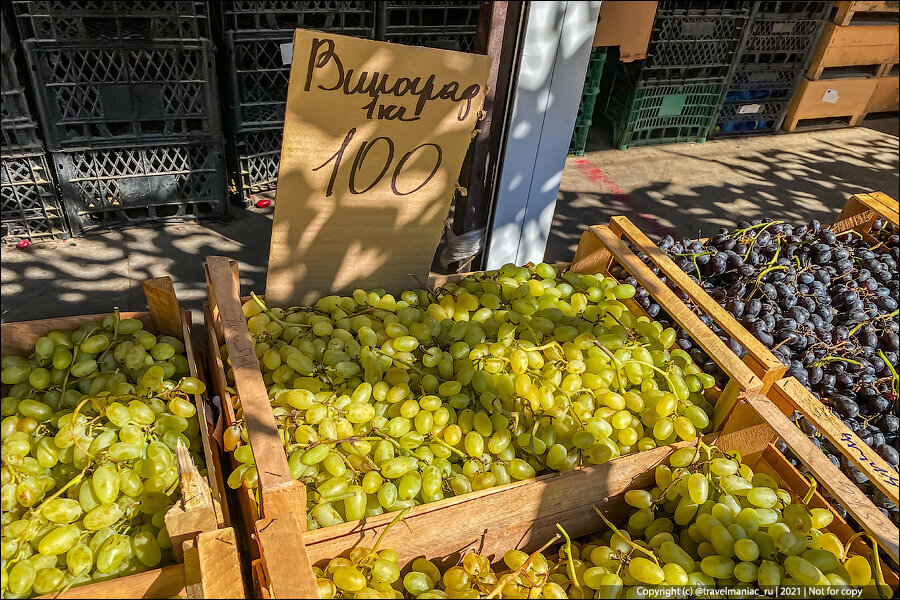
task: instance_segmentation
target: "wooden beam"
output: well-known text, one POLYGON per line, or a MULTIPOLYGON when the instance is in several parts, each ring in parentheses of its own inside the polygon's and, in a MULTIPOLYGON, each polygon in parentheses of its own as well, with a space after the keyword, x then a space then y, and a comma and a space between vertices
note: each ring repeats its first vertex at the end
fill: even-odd
POLYGON ((792 452, 816 478, 819 482, 877 542, 887 553, 896 564, 898 560, 898 551, 900 544, 900 530, 872 504, 871 500, 836 467, 824 455, 769 399, 758 395, 747 395, 746 400, 775 431, 792 452))

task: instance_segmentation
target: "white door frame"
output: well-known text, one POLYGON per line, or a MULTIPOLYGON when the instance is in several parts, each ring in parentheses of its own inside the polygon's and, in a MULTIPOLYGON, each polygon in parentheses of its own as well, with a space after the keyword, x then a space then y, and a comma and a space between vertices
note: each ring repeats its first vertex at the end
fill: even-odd
POLYGON ((486 250, 485 269, 495 269, 509 262, 519 265, 542 262, 551 226, 560 182, 579 106, 601 1, 531 1, 528 11, 521 60, 514 91, 512 114, 506 139, 499 186, 486 250))

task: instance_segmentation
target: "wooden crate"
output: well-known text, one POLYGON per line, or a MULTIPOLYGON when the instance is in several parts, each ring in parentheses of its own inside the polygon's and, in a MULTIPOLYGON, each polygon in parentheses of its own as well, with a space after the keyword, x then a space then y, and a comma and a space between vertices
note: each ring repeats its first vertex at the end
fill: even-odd
MULTIPOLYGON (((201 477, 194 466, 193 472, 182 470, 182 501, 170 509, 166 516, 166 522, 178 563, 107 581, 75 587, 63 593, 46 596, 56 598, 153 598, 183 595, 194 598, 245 597, 235 530, 230 526, 224 502, 224 487, 218 449, 210 434, 209 424, 205 422, 206 401, 205 395, 195 395, 194 400, 201 423, 200 430, 208 476, 208 480, 201 477)), ((121 318, 139 318, 149 332, 173 336, 183 341, 191 375, 202 379, 199 360, 191 339, 191 314, 179 307, 170 277, 146 280, 143 286, 150 311, 121 313, 121 318)), ((85 324, 102 320, 108 313, 3 324, 0 328, 0 355, 30 355, 37 339, 55 329, 75 329, 85 324)))
MULTIPOLYGON (((225 386, 226 378, 218 350, 223 342, 227 346, 249 438, 259 474, 259 509, 248 492, 241 493, 243 515, 252 528, 255 545, 254 556, 260 557, 253 574, 259 593, 280 597, 313 594, 317 591, 308 583, 310 558, 305 552, 297 551, 310 536, 329 536, 331 531, 364 527, 371 519, 305 533, 306 495, 304 486, 291 477, 283 449, 276 432, 273 414, 241 306, 236 262, 220 257, 209 257, 206 264, 209 300, 206 311, 212 385, 226 407, 232 404, 225 386)), ((613 261, 622 265, 719 365, 730 378, 724 389, 708 390, 707 398, 716 406, 719 426, 735 407, 741 393, 762 391, 764 383, 724 345, 623 242, 605 226, 591 228, 597 234, 594 240, 583 241, 570 268, 578 273, 606 273, 613 261)), ((458 504, 482 493, 478 492, 452 498, 415 508, 427 512, 458 504)), ((551 493, 570 494, 568 480, 550 478, 551 493)), ((456 275, 432 279, 428 285, 433 288, 466 276, 456 275)), ((635 314, 646 314, 638 304, 632 301, 628 305, 635 314)), ((528 481, 495 488, 519 487, 528 481)), ((236 417, 226 409, 226 419, 236 417)))
POLYGON ((865 115, 867 105, 875 90, 878 80, 871 78, 849 78, 812 81, 807 78, 802 78, 793 95, 784 120, 784 129, 789 132, 797 130, 818 128, 837 125, 856 126, 865 115))
POLYGON ((877 81, 875 89, 866 107, 866 113, 876 113, 895 112, 900 110, 900 76, 881 77, 877 81))
POLYGON ((881 192, 874 192, 852 195, 839 215, 837 221, 828 228, 837 233, 853 230, 858 233, 871 244, 875 245, 879 243, 871 234, 871 230, 875 221, 879 218, 885 218, 895 226, 900 225, 898 217, 898 201, 893 199, 881 192))
MULTIPOLYGON (((693 444, 684 442, 623 457, 605 464, 559 474, 552 474, 516 484, 487 490, 410 510, 403 523, 390 529, 383 538, 380 548, 392 548, 398 552, 401 567, 421 555, 446 566, 453 565, 468 551, 476 551, 497 560, 511 547, 533 552, 555 534, 557 523, 563 526, 571 537, 588 536, 607 528, 592 509, 596 505, 611 521, 621 523, 631 509, 623 503, 626 490, 648 488, 654 486, 654 469, 676 450, 693 444)), ((739 452, 754 471, 772 475, 782 487, 801 498, 810 490, 810 484, 770 442, 780 436, 815 476, 819 487, 827 489, 854 517, 862 522, 889 556, 896 557, 898 530, 820 453, 813 452, 813 444, 767 399, 758 395, 748 395, 720 433, 707 436, 705 442, 726 450, 739 452)), ((347 555, 352 548, 359 546, 371 547, 393 516, 379 516, 357 524, 345 524, 306 533, 305 539, 307 555, 313 563, 322 566, 335 556, 347 555)), ((827 529, 846 543, 856 532, 836 513, 835 519, 827 529)), ((897 576, 883 560, 886 581, 892 588, 897 589, 897 576)), ((834 510, 817 491, 809 506, 834 510)), ((857 540, 851 547, 855 553, 870 556, 868 547, 857 540)))
POLYGON ((841 26, 832 23, 826 23, 822 36, 807 73, 808 79, 817 80, 826 75, 840 77, 842 73, 851 73, 857 77, 881 77, 887 74, 892 66, 898 63, 898 38, 900 27, 896 24, 884 24, 841 26))
MULTIPOLYGON (((614 217, 610 225, 611 229, 634 244, 674 284, 689 297, 692 303, 711 318, 729 336, 738 341, 747 352, 744 361, 766 383, 765 392, 786 416, 798 411, 811 423, 891 500, 899 506, 897 473, 872 449, 866 445, 836 417, 798 381, 792 377, 781 379, 787 369, 773 354, 685 273, 626 217, 614 217)), ((897 224, 897 202, 884 194, 876 192, 871 194, 859 194, 851 197, 832 229, 837 233, 855 229, 875 241, 867 232, 877 217, 882 216, 897 224)))
POLYGON ((855 23, 869 23, 875 21, 881 21, 890 22, 897 19, 900 8, 900 2, 894 1, 840 1, 835 3, 834 16, 832 20, 837 25, 845 26, 855 23))

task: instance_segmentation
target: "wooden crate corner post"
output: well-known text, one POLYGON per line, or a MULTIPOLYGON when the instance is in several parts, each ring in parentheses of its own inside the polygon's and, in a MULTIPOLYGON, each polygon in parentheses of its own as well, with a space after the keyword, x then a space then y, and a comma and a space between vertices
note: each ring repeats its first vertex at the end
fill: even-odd
POLYGON ((291 476, 282 442, 274 433, 278 431, 251 337, 240 303, 237 262, 221 257, 208 257, 205 266, 212 317, 222 326, 251 449, 259 475, 260 519, 254 524, 255 536, 258 542, 268 585, 275 598, 299 597, 318 598, 318 588, 303 542, 306 517, 306 488, 291 476))

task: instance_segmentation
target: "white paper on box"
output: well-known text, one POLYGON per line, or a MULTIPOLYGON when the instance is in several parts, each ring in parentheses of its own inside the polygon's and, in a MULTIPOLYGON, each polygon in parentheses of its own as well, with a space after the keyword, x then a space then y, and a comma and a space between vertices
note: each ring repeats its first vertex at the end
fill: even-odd
POLYGON ((747 105, 743 105, 739 108, 738 113, 741 114, 753 114, 758 113, 761 109, 763 105, 757 104, 751 104, 747 105))
POLYGON ((836 103, 839 99, 839 94, 837 90, 833 89, 827 89, 822 98, 822 102, 831 103, 836 103))

